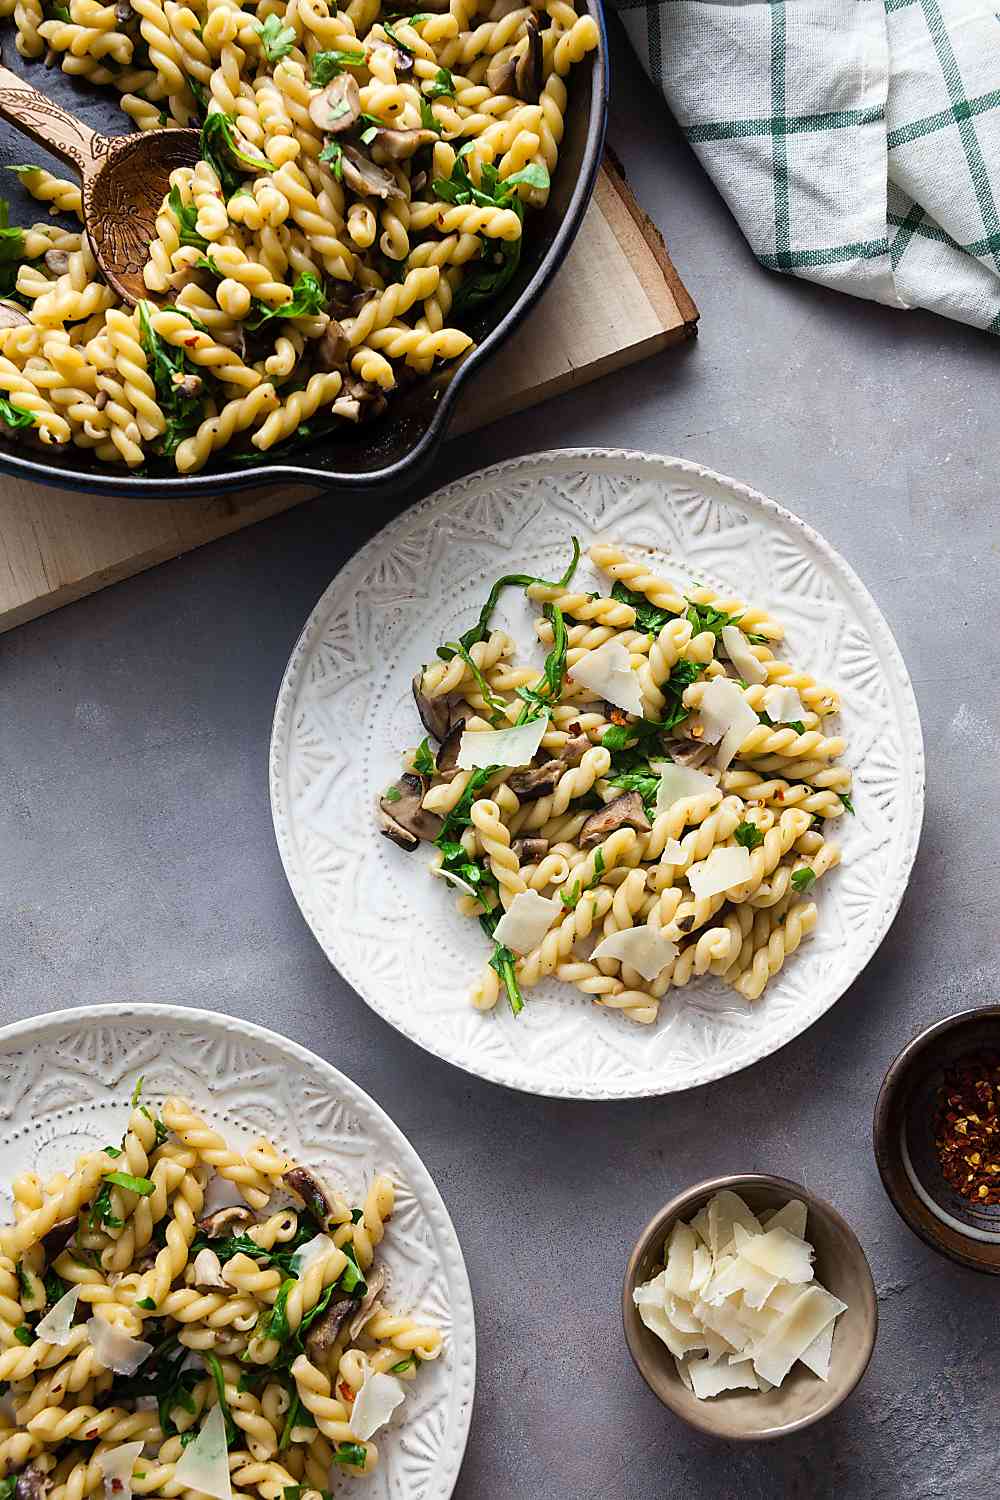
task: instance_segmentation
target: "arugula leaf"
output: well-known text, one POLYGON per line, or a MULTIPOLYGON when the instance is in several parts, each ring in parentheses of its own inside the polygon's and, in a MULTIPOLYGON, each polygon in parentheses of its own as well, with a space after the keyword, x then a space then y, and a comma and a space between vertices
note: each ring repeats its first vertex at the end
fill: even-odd
POLYGON ((362 132, 360 139, 363 144, 371 144, 377 137, 381 127, 377 125, 372 124, 362 132))
POLYGON ((625 791, 637 791, 642 799, 644 808, 647 814, 651 813, 655 806, 660 781, 660 777, 647 765, 646 771, 623 771, 607 777, 608 784, 625 791))
MULTIPOLYGON (((548 715, 552 706, 561 696, 566 667, 568 636, 562 611, 554 603, 548 602, 543 607, 544 617, 553 625, 553 645, 545 660, 542 678, 530 688, 518 688, 517 693, 528 705, 532 705, 543 714, 548 715)), ((530 716, 522 710, 518 722, 524 722, 529 717, 538 718, 538 712, 530 716)))
POLYGON ((733 836, 737 844, 751 851, 764 843, 764 833, 752 822, 743 821, 734 830, 733 836))
POLYGON ((0 1500, 14 1500, 15 1493, 18 1477, 16 1474, 12 1474, 0 1480, 0 1500))
POLYGON ((314 317, 325 309, 327 300, 322 284, 313 272, 304 272, 295 281, 292 288, 293 295, 291 300, 278 306, 267 306, 254 299, 252 318, 244 320, 244 327, 255 331, 272 318, 291 319, 299 317, 314 317))
POLYGON ((18 264, 25 258, 25 246, 23 230, 18 227, 9 225, 9 205, 7 200, 0 198, 0 292, 6 295, 15 290, 18 264))
POLYGON ((0 420, 7 426, 14 429, 25 428, 35 424, 38 419, 37 414, 21 407, 4 396, 0 396, 0 420))
POLYGON ((517 1017, 525 1006, 517 980, 515 970, 516 958, 511 950, 494 939, 494 931, 502 915, 502 907, 480 916, 479 921, 485 933, 494 943, 494 952, 488 963, 498 975, 504 985, 512 1014, 517 1017))
POLYGON ((202 1359, 214 1382, 217 1394, 218 1403, 222 1410, 224 1419, 227 1443, 227 1447, 232 1447, 239 1440, 239 1430, 233 1418, 226 1395, 224 1373, 219 1358, 213 1353, 206 1351, 202 1353, 202 1359))
POLYGON ((158 1116, 154 1116, 148 1108, 141 1106, 141 1112, 154 1126, 155 1135, 154 1144, 155 1149, 164 1144, 168 1137, 169 1132, 162 1119, 158 1116))
POLYGON ((395 785, 389 785, 382 794, 382 799, 391 803, 401 800, 402 793, 395 785))
MULTIPOLYGON (((694 635, 710 631, 718 641, 724 628, 729 625, 738 625, 743 615, 730 615, 709 605, 698 605, 687 599, 688 607, 685 617, 691 625, 694 635)), ((746 639, 751 644, 766 644, 768 637, 753 633, 746 633, 746 639)))
POLYGON ((415 1353, 411 1353, 410 1355, 391 1367, 389 1373, 396 1375, 404 1373, 411 1368, 415 1368, 420 1363, 419 1358, 415 1353))
POLYGON ((115 1171, 105 1175, 104 1181, 115 1185, 144 1197, 148 1197, 154 1191, 155 1185, 150 1179, 136 1176, 123 1172, 115 1171))
POLYGON ((138 1299, 136 1305, 146 1311, 155 1311, 157 1306, 155 1300, 149 1297, 138 1299))
POLYGON ((448 68, 441 66, 434 79, 423 91, 429 99, 441 97, 455 97, 455 86, 452 72, 448 68))
POLYGON ((814 882, 816 878, 814 870, 808 866, 804 866, 792 872, 791 879, 791 884, 798 892, 805 891, 814 882))
POLYGON ((197 430, 204 414, 204 399, 201 394, 185 394, 182 384, 186 375, 194 372, 184 352, 166 343, 152 327, 150 303, 141 300, 137 305, 141 344, 147 357, 149 372, 153 379, 157 401, 167 420, 166 429, 160 441, 165 456, 172 456, 183 439, 197 430))
MULTIPOLYGON (((565 590, 575 573, 580 557, 580 544, 578 538, 572 537, 573 556, 562 577, 554 582, 524 574, 505 575, 494 582, 476 624, 459 637, 460 644, 468 650, 471 646, 488 638, 491 618, 504 588, 509 587, 527 588, 534 584, 565 590)), ((446 661, 451 660, 458 652, 451 646, 440 646, 437 651, 438 658, 446 661)))
POLYGON ((393 27, 391 22, 385 19, 382 23, 384 32, 401 51, 412 56, 414 55, 414 49, 400 38, 393 27))
POLYGON ((415 771, 423 775, 434 775, 437 769, 435 757, 430 747, 428 737, 424 737, 414 754, 413 763, 415 771))
POLYGON ((20 1295, 24 1297, 30 1297, 32 1294, 32 1284, 23 1266, 23 1262, 19 1259, 15 1264, 15 1271, 20 1295))
MULTIPOLYGON (((511 282, 519 267, 523 236, 519 235, 515 240, 486 240, 484 252, 480 260, 469 264, 484 267, 467 276, 459 286, 452 303, 452 314, 458 320, 499 296, 511 282)), ((519 199, 515 198, 508 206, 523 220, 523 210, 519 199)))
POLYGON ((296 32, 292 28, 282 26, 279 16, 275 13, 271 13, 262 21, 255 18, 255 28, 259 33, 266 58, 272 62, 278 61, 292 50, 296 43, 296 32))
POLYGON ((595 859, 593 876, 589 882, 581 888, 581 883, 578 878, 568 892, 562 888, 559 894, 562 902, 567 908, 575 909, 584 893, 594 888, 599 882, 605 870, 605 863, 602 849, 598 848, 595 859))
POLYGON ((443 856, 441 869, 463 880, 474 889, 484 909, 488 909, 488 905, 481 892, 486 889, 498 891, 498 883, 489 866, 470 857, 461 843, 446 840, 440 845, 443 856))
POLYGON ((419 108, 422 127, 434 131, 440 135, 443 127, 434 114, 430 102, 422 93, 419 100, 419 108))
POLYGON ((170 1413, 177 1407, 192 1415, 197 1412, 192 1392, 201 1380, 201 1372, 194 1368, 182 1369, 191 1351, 180 1345, 176 1335, 167 1335, 132 1377, 116 1377, 108 1395, 108 1405, 120 1405, 123 1401, 143 1397, 153 1397, 157 1402, 160 1427, 165 1434, 173 1435, 177 1430, 170 1413))
POLYGON ((459 655, 473 676, 490 711, 490 721, 495 727, 504 721, 506 704, 503 700, 493 693, 482 671, 461 640, 447 643, 445 649, 449 650, 452 656, 459 655))
POLYGON ((837 793, 844 807, 848 814, 855 815, 855 809, 851 798, 848 794, 842 793, 837 793))
POLYGON ((137 1107, 141 1098, 144 1081, 144 1075, 139 1075, 136 1080, 131 1096, 130 1103, 132 1110, 137 1107))
MULTIPOLYGON (((296 1390, 291 1402, 278 1444, 278 1452, 284 1451, 290 1444, 293 1430, 299 1422, 302 1412, 306 1410, 302 1405, 301 1400, 296 1390)), ((290 1486, 283 1489, 284 1500, 298 1500, 302 1493, 302 1486, 290 1486)))
POLYGON ((255 172, 275 172, 278 168, 260 153, 252 156, 240 146, 236 120, 219 109, 208 114, 201 130, 200 151, 202 158, 210 163, 218 175, 226 201, 242 186, 241 166, 255 172))
POLYGON ((341 144, 335 140, 329 140, 320 153, 319 160, 328 164, 334 177, 338 180, 343 180, 343 154, 341 144))
POLYGON ((471 825, 470 808, 482 787, 500 768, 495 767, 479 768, 472 773, 463 793, 453 809, 445 815, 441 831, 434 841, 440 848, 442 841, 452 840, 456 829, 460 829, 471 825))
MULTIPOLYGON (((367 1284, 353 1255, 348 1255, 348 1262, 336 1284, 337 1288, 349 1296, 360 1299, 367 1295, 367 1284)), ((303 1320, 303 1327, 307 1326, 305 1318, 303 1320)))
POLYGON ((354 50, 334 49, 315 53, 312 61, 310 75, 310 84, 322 88, 331 81, 334 76, 349 67, 363 66, 366 59, 365 49, 354 50))
POLYGON ((106 1178, 100 1190, 94 1199, 89 1215, 89 1223, 91 1230, 103 1226, 111 1228, 123 1228, 123 1221, 112 1212, 111 1205, 111 1188, 106 1178))
POLYGON ((34 1342, 34 1334, 31 1326, 26 1323, 13 1329, 14 1336, 22 1345, 29 1346, 34 1342))
POLYGON ((44 1282, 46 1297, 46 1306, 50 1307, 60 1300, 68 1289, 67 1284, 54 1270, 50 1269, 45 1273, 44 1282))
POLYGON ((58 3, 47 5, 46 10, 47 15, 54 19, 67 23, 71 22, 71 14, 68 6, 58 3))
POLYGON ((209 241, 198 233, 196 228, 197 208, 193 203, 185 204, 182 199, 179 187, 172 185, 168 194, 168 205, 177 222, 179 243, 183 246, 193 246, 199 249, 207 249, 209 241))
POLYGON ((364 1468, 367 1460, 367 1449, 362 1443, 342 1442, 337 1444, 332 1456, 335 1463, 343 1467, 349 1467, 364 1468))
POLYGON ((278 1290, 267 1327, 267 1337, 282 1344, 288 1338, 291 1332, 287 1317, 286 1307, 288 1296, 297 1278, 293 1276, 284 1280, 278 1290))
POLYGON ((619 581, 614 583, 611 592, 611 597, 632 607, 636 616, 636 626, 641 630, 658 635, 665 625, 677 618, 675 614, 652 605, 643 595, 630 589, 619 581))
POLYGON ((192 75, 185 71, 184 76, 195 102, 199 115, 203 118, 207 115, 210 103, 210 95, 202 83, 192 75))

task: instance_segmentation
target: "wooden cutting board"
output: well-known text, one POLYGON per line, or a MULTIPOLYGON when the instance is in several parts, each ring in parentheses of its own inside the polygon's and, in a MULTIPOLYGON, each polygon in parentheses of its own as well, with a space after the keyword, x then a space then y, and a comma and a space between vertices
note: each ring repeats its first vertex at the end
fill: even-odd
MULTIPOLYGON (((698 312, 674 268, 661 235, 637 204, 617 165, 607 158, 599 176, 592 204, 565 264, 534 314, 489 365, 489 379, 473 381, 460 401, 451 433, 468 431, 628 365, 695 334, 698 312)), ((195 502, 141 502, 99 497, 46 487, 4 476, 0 483, 0 632, 201 545, 283 511, 319 493, 318 488, 285 485, 195 502)))

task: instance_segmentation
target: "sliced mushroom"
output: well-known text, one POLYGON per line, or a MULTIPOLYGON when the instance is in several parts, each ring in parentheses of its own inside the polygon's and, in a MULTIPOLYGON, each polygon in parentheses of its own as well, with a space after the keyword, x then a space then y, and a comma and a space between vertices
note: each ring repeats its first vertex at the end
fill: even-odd
POLYGON ((355 147, 345 144, 342 148, 343 180, 351 190, 362 196, 374 196, 384 200, 393 197, 403 198, 404 194, 392 173, 379 166, 355 147))
POLYGON ((579 830, 578 841, 581 848, 589 848, 604 840, 614 831, 625 826, 630 826, 640 832, 650 832, 651 825, 645 813, 641 797, 637 791, 629 791, 618 797, 590 816, 579 830))
POLYGON ((462 736, 465 726, 464 716, 454 724, 442 742, 441 747, 437 755, 436 760, 438 775, 449 776, 458 770, 457 762, 462 736))
POLYGON ((560 759, 569 767, 575 767, 579 765, 584 755, 591 746, 591 742, 586 734, 580 733, 572 736, 562 747, 560 751, 560 759))
POLYGON ((360 420, 366 420, 379 415, 385 410, 387 403, 385 395, 381 388, 371 382, 366 382, 352 375, 347 375, 342 388, 343 398, 358 403, 360 420))
POLYGON ((309 106, 310 119, 319 130, 331 135, 337 135, 351 128, 362 114, 358 82, 352 74, 345 72, 336 75, 330 83, 312 96, 309 106))
POLYGON ((347 1212, 347 1205, 335 1194, 308 1168, 296 1166, 283 1173, 281 1180, 285 1187, 304 1204, 324 1229, 332 1223, 344 1222, 344 1216, 347 1212))
POLYGON ((349 1334, 352 1341, 357 1339, 365 1325, 382 1306, 377 1300, 385 1285, 385 1270, 381 1267, 375 1267, 366 1278, 367 1292, 350 1325, 349 1334))
POLYGON ((508 779, 508 786, 521 802, 536 800, 553 792, 567 765, 560 759, 552 759, 539 766, 516 772, 508 779))
POLYGON ((200 395, 203 388, 203 382, 202 377, 192 373, 181 375, 176 373, 173 379, 174 388, 183 396, 192 398, 200 395))
POLYGON ((412 681, 412 691, 419 716, 424 727, 439 743, 447 740, 451 727, 450 705, 446 696, 432 698, 422 692, 423 669, 417 671, 412 681))
POLYGON ((345 368, 350 350, 349 341, 341 325, 335 318, 331 318, 317 346, 317 361, 321 368, 331 371, 345 368))
POLYGON ((411 180, 411 194, 416 197, 426 185, 428 180, 428 173, 425 171, 420 171, 412 175, 411 180))
POLYGON ((55 275, 60 276, 67 272, 69 265, 69 256, 67 251, 56 248, 51 248, 44 252, 43 261, 47 269, 55 275))
POLYGON ((30 324, 30 319, 24 310, 17 303, 6 300, 0 300, 0 329, 21 326, 30 324))
POLYGON ((96 394, 94 401, 94 406, 97 411, 103 411, 107 405, 109 400, 108 391, 102 390, 96 394))
POLYGON ((496 96, 515 96, 517 60, 515 56, 498 53, 491 60, 486 70, 485 79, 487 85, 496 96))
POLYGON ((360 423, 362 407, 360 402, 357 398, 347 397, 339 397, 332 403, 331 410, 333 414, 343 419, 356 423, 360 423))
POLYGON ((543 49, 538 16, 534 12, 526 19, 527 47, 518 58, 515 67, 515 93, 527 103, 537 103, 544 83, 543 49))
POLYGON ((229 1290, 229 1284, 223 1279, 221 1263, 217 1254, 206 1246, 195 1255, 192 1268, 194 1284, 198 1290, 209 1291, 219 1288, 229 1290))
POLYGON ((440 139, 436 131, 424 128, 398 129, 385 128, 379 130, 372 147, 372 153, 375 160, 403 160, 412 157, 422 146, 434 143, 440 139))
POLYGON ((47 1482, 43 1474, 33 1466, 29 1466, 18 1475, 14 1489, 15 1500, 44 1500, 47 1487, 47 1482))
POLYGON ((65 1248, 76 1232, 77 1226, 77 1219, 72 1217, 57 1222, 47 1233, 43 1238, 41 1243, 45 1254, 46 1263, 50 1265, 65 1248))
POLYGON ((698 768, 713 756, 716 747, 701 740, 685 739, 670 740, 669 752, 671 759, 678 764, 692 768, 698 768))
POLYGON ((539 861, 548 853, 549 841, 543 838, 524 837, 516 839, 512 842, 511 849, 520 863, 531 863, 539 861))
POLYGON ((342 1330, 348 1319, 357 1306, 356 1299, 345 1297, 331 1302, 325 1311, 312 1325, 306 1337, 306 1350, 309 1358, 321 1368, 325 1367, 327 1358, 338 1340, 342 1330))
POLYGON ((232 1205, 219 1209, 197 1222, 200 1233, 211 1239, 219 1238, 245 1228, 254 1222, 254 1216, 251 1210, 241 1205, 232 1205))
POLYGON ((116 0, 115 11, 116 21, 120 27, 127 27, 135 18, 135 13, 129 0, 116 0))
POLYGON ((381 820, 381 832, 406 851, 411 853, 421 841, 434 841, 441 829, 443 820, 435 814, 423 809, 424 782, 420 776, 404 772, 392 789, 400 794, 394 798, 383 795, 378 804, 381 820))

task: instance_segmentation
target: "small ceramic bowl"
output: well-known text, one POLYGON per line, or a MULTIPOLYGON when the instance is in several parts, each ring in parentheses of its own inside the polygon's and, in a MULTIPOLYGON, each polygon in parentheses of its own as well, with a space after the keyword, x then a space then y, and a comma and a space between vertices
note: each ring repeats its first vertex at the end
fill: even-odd
POLYGON ((1000 1205, 982 1206, 968 1202, 950 1186, 941 1172, 934 1144, 940 1092, 946 1071, 967 1057, 983 1051, 1000 1052, 1000 1004, 967 1011, 938 1022, 915 1037, 893 1062, 886 1075, 877 1100, 873 1129, 873 1143, 877 1163, 887 1194, 905 1223, 932 1248, 966 1267, 1000 1276, 1000 1205))
POLYGON ((630 1257, 623 1287, 623 1319, 627 1346, 640 1373, 659 1400, 689 1424, 709 1434, 730 1440, 759 1441, 786 1436, 825 1418, 842 1403, 860 1381, 869 1363, 877 1332, 878 1312, 874 1282, 862 1247, 847 1223, 832 1207, 797 1183, 774 1176, 753 1174, 715 1178, 693 1186, 663 1207, 646 1226, 630 1257), (766 1392, 734 1391, 701 1401, 682 1383, 669 1350, 642 1322, 633 1301, 634 1286, 649 1280, 662 1261, 664 1245, 676 1220, 687 1222, 722 1188, 738 1193, 756 1213, 781 1207, 792 1198, 805 1202, 808 1212, 806 1236, 815 1249, 816 1280, 848 1306, 836 1323, 829 1377, 825 1382, 797 1363, 780 1386, 766 1392))

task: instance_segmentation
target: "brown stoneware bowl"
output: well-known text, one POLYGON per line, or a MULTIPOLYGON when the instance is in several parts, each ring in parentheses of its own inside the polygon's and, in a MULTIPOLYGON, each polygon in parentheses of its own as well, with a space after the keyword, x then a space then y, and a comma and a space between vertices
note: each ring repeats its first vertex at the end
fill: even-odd
POLYGON ((643 1378, 662 1403, 689 1424, 713 1436, 736 1441, 762 1441, 786 1436, 818 1422, 836 1409, 855 1388, 868 1366, 877 1334, 878 1314, 875 1288, 866 1257, 855 1234, 834 1208, 797 1183, 767 1174, 719 1177, 693 1186, 665 1205, 645 1227, 628 1261, 623 1290, 624 1331, 631 1356, 643 1378), (781 1385, 767 1392, 729 1392, 701 1401, 682 1384, 669 1350, 642 1322, 631 1296, 636 1285, 649 1280, 662 1260, 664 1244, 676 1219, 688 1222, 711 1197, 724 1188, 739 1194, 756 1213, 779 1208, 792 1198, 803 1200, 808 1210, 806 1237, 815 1248, 815 1278, 848 1306, 836 1323, 829 1379, 825 1382, 797 1363, 781 1385))
POLYGON ((934 1143, 939 1090, 946 1070, 965 1057, 985 1050, 1000 1053, 1000 1005, 989 1005, 952 1016, 925 1029, 906 1046, 889 1068, 878 1096, 873 1123, 873 1143, 877 1164, 888 1196, 905 1223, 932 1248, 961 1265, 1000 1276, 1000 1204, 980 1207, 967 1201, 953 1189, 941 1174, 934 1143))

